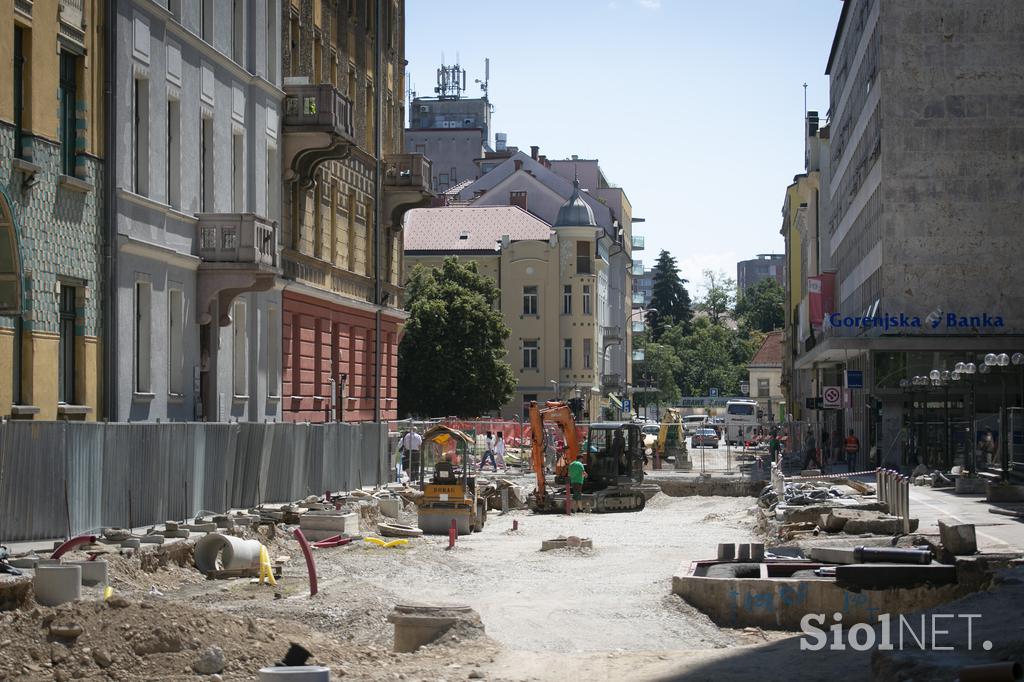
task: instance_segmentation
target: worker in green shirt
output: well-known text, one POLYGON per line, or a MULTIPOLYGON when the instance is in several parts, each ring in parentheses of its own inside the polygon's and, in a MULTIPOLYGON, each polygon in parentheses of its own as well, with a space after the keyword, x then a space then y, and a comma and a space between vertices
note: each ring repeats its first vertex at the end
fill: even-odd
POLYGON ((584 464, 579 458, 569 464, 568 469, 568 473, 571 486, 572 496, 573 500, 577 501, 581 500, 583 483, 587 475, 584 464))

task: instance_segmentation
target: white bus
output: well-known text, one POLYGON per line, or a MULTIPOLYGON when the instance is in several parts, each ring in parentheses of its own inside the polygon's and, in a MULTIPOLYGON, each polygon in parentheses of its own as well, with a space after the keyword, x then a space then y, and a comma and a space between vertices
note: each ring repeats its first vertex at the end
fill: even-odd
POLYGON ((733 399, 726 402, 725 429, 725 439, 728 444, 736 445, 752 439, 758 425, 757 410, 757 401, 750 399, 733 399))

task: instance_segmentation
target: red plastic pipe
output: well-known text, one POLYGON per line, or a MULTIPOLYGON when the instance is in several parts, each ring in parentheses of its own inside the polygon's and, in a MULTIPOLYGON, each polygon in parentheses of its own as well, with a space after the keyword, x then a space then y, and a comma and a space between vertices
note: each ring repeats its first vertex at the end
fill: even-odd
POLYGON ((57 560, 64 554, 76 547, 80 545, 94 543, 98 536, 93 535, 79 535, 66 541, 54 551, 50 558, 53 560, 57 560))
POLYGON ((297 528, 294 531, 294 535, 299 543, 304 555, 306 561, 310 587, 310 597, 314 596, 318 590, 317 577, 315 564, 310 546, 301 529, 297 528))
POLYGON ((455 519, 452 519, 449 530, 449 544, 447 549, 452 549, 455 545, 457 534, 457 524, 455 519))

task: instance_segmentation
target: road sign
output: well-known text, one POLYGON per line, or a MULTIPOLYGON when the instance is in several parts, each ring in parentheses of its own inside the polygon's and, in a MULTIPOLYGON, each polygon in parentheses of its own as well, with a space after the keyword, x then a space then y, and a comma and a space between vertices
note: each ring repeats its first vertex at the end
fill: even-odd
POLYGON ((746 381, 742 381, 740 384, 740 388, 741 394, 745 396, 749 395, 750 384, 746 381))
POLYGON ((846 387, 850 389, 864 389, 864 379, 862 370, 848 370, 845 372, 846 376, 846 387))
POLYGON ((626 399, 622 400, 622 410, 625 412, 629 412, 631 409, 631 402, 629 399, 626 399))
POLYGON ((710 388, 710 392, 709 396, 713 398, 718 397, 718 389, 716 388, 710 388))
POLYGON ((833 386, 827 386, 823 388, 822 395, 822 404, 824 409, 838 409, 842 407, 842 391, 841 387, 833 386))

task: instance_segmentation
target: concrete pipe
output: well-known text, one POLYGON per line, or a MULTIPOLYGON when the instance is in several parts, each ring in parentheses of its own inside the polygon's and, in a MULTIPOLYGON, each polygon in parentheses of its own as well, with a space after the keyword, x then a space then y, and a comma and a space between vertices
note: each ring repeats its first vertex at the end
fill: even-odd
POLYGON ((749 548, 750 560, 757 562, 764 560, 765 548, 764 543, 750 543, 749 548))
POLYGON ((108 574, 106 561, 98 560, 86 561, 71 561, 65 562, 65 565, 76 565, 81 567, 82 574, 81 576, 82 584, 86 586, 93 586, 107 583, 108 574))
POLYGON ((203 573, 220 570, 258 569, 260 565, 261 542, 254 540, 245 540, 228 535, 217 533, 210 533, 196 543, 194 557, 196 568, 203 573))
POLYGON ((480 620, 475 612, 468 606, 460 606, 396 605, 387 620, 395 626, 393 647, 395 652, 405 653, 412 652, 444 635, 458 620, 480 620))
POLYGON ((721 543, 718 545, 717 558, 721 561, 732 561, 735 557, 736 544, 732 543, 721 543))
POLYGON ((747 543, 742 543, 737 545, 737 561, 749 561, 751 557, 750 545, 747 543))
POLYGON ((45 606, 57 606, 64 603, 81 599, 82 568, 77 565, 40 564, 36 566, 33 587, 36 602, 45 606))
POLYGON ((259 682, 274 682, 280 680, 286 680, 290 682, 330 682, 330 668, 322 666, 293 666, 283 667, 267 667, 259 669, 259 682))

